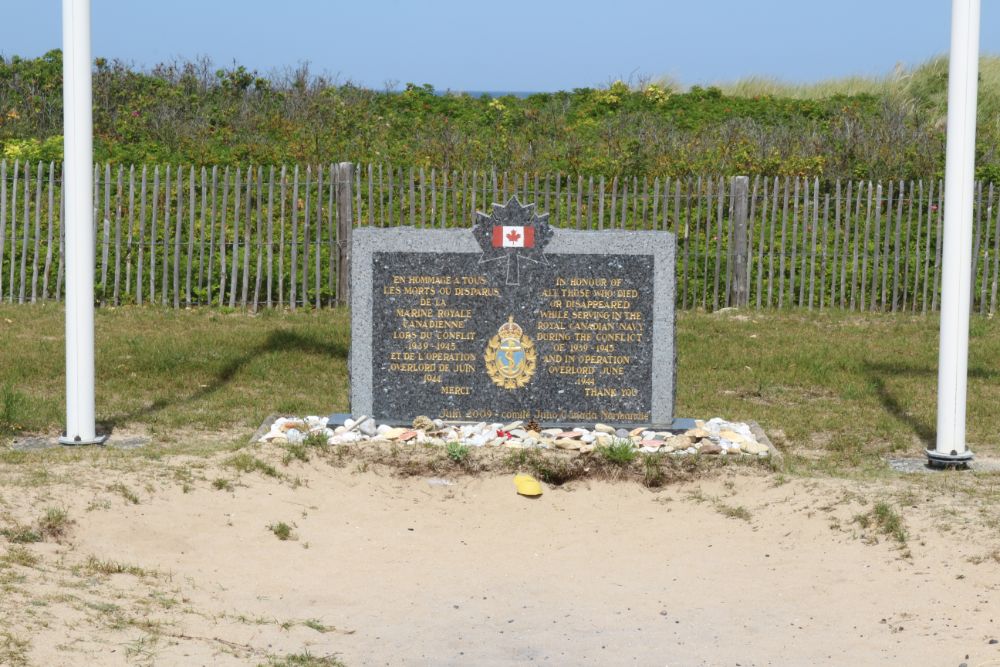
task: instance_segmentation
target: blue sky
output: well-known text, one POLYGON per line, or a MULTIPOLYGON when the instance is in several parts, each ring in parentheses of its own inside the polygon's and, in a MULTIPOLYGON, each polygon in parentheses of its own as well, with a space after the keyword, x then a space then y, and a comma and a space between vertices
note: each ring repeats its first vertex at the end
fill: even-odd
MULTIPOLYGON (((916 64, 949 49, 951 0, 841 0, 832 3, 807 0, 703 0, 699 2, 659 0, 505 0, 496 3, 471 0, 284 0, 93 0, 93 54, 147 66, 166 60, 207 56, 220 65, 236 62, 264 73, 308 62, 312 70, 371 87, 410 82, 433 84, 437 89, 543 91, 605 84, 615 79, 669 76, 685 84, 710 84, 756 74, 800 82, 856 74, 887 74, 897 63, 916 64)), ((0 22, 0 54, 34 57, 61 45, 61 4, 59 0, 3 1, 0 22)), ((984 53, 1000 53, 1000 1, 983 1, 981 48, 984 53)))

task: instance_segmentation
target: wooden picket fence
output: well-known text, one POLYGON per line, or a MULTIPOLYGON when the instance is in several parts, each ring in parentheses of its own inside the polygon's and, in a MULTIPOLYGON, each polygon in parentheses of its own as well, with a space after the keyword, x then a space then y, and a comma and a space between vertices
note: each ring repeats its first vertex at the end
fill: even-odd
MULTIPOLYGON (((94 175, 95 284, 100 305, 145 304, 175 307, 209 306, 251 309, 341 306, 347 303, 350 280, 350 237, 353 226, 470 227, 477 211, 515 195, 524 203, 534 203, 555 227, 594 230, 668 230, 677 234, 677 307, 712 310, 733 305, 762 309, 795 307, 926 313, 939 310, 944 190, 941 180, 821 181, 817 178, 693 176, 678 178, 625 178, 560 174, 508 174, 489 170, 468 172, 345 162, 326 165, 247 167, 140 165, 96 165, 94 175)), ((26 304, 63 298, 64 248, 61 165, 0 160, 0 300, 26 304)), ((995 184, 975 183, 972 311, 985 315, 996 312, 1000 256, 1000 209, 994 211, 995 184)))

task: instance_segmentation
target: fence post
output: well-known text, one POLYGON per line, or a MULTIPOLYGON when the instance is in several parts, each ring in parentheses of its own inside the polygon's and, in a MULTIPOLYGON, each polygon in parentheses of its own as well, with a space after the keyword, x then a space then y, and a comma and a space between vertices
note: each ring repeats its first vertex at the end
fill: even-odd
POLYGON ((733 242, 729 252, 729 260, 733 269, 733 277, 730 287, 728 302, 735 307, 747 307, 749 303, 748 260, 748 236, 747 232, 748 202, 748 188, 749 180, 748 176, 738 176, 733 179, 734 204, 732 214, 733 234, 732 238, 733 242))
POLYGON ((350 296, 351 256, 350 252, 353 226, 352 199, 353 162, 340 162, 338 166, 336 183, 337 207, 337 244, 338 260, 337 303, 341 305, 348 305, 350 296))

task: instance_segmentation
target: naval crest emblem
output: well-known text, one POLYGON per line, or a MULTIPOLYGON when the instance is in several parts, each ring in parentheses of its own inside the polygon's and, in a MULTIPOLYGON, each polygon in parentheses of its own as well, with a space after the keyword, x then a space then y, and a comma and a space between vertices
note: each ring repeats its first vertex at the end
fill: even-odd
POLYGON ((494 383, 500 387, 507 389, 515 389, 525 386, 531 379, 535 372, 537 355, 533 342, 513 320, 513 316, 509 316, 508 321, 500 326, 497 334, 489 340, 485 353, 485 360, 487 372, 494 383))

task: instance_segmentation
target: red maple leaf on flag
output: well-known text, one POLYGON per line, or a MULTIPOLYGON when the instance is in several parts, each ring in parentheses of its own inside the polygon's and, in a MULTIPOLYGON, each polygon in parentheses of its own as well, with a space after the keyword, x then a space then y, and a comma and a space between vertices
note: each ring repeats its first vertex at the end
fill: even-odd
POLYGON ((507 239, 512 242, 517 242, 520 238, 520 234, 515 230, 511 230, 506 236, 507 239))

